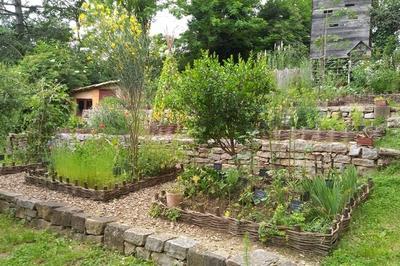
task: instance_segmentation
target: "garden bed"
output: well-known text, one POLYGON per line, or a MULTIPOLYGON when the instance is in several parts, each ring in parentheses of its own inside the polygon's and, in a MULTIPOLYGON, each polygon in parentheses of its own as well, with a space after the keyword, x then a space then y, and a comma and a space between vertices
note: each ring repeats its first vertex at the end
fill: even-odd
POLYGON ((43 165, 41 163, 37 163, 35 164, 20 165, 14 166, 6 166, 0 167, 0 175, 4 175, 13 174, 24 172, 37 169, 39 167, 43 165))
MULTIPOLYGON (((267 243, 279 246, 286 246, 292 248, 301 252, 305 252, 325 256, 337 245, 339 239, 349 226, 352 214, 355 208, 367 199, 373 187, 373 183, 370 179, 367 184, 360 187, 348 203, 342 213, 332 222, 332 226, 327 233, 322 233, 306 232, 296 229, 278 225, 278 229, 284 236, 272 236, 268 238, 267 243)), ((237 236, 243 236, 248 234, 251 239, 256 241, 260 240, 259 232, 261 226, 259 223, 227 217, 222 217, 218 209, 217 214, 205 213, 179 208, 168 208, 166 204, 166 200, 163 192, 156 195, 154 204, 159 210, 160 214, 163 218, 167 218, 168 209, 177 212, 178 221, 224 233, 228 233, 237 236)))
POLYGON ((32 171, 27 175, 25 177, 25 182, 36 186, 43 187, 60 192, 66 193, 75 196, 85 198, 89 198, 96 201, 103 201, 105 202, 128 194, 146 188, 172 181, 176 178, 178 171, 177 169, 172 169, 158 176, 143 178, 135 182, 124 182, 121 184, 116 184, 111 188, 107 187, 99 188, 96 185, 93 190, 89 188, 85 182, 82 187, 77 181, 71 182, 69 178, 60 178, 57 181, 54 177, 50 178, 45 176, 43 171, 32 171))

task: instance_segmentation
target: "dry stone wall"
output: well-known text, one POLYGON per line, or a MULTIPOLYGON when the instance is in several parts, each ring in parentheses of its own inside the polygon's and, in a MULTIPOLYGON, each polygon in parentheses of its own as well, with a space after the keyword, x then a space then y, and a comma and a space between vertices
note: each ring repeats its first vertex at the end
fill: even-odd
MULTIPOLYGON (((299 140, 294 140, 270 141, 266 139, 256 140, 258 148, 252 151, 241 145, 238 145, 239 156, 238 157, 241 165, 250 167, 252 165, 256 172, 258 168, 267 168, 267 169, 292 167, 299 169, 304 169, 311 173, 322 172, 332 167, 339 169, 343 168, 348 165, 354 165, 360 170, 367 170, 387 165, 393 160, 400 157, 400 151, 391 149, 376 148, 359 146, 354 142, 342 143, 344 142, 323 142, 297 139, 299 140)), ((235 159, 210 141, 206 144, 196 144, 191 138, 158 137, 154 136, 152 140, 168 143, 175 141, 181 144, 186 155, 183 164, 212 165, 215 163, 220 163, 226 168, 235 166, 235 159)), ((70 135, 72 134, 60 134, 57 141, 69 141, 76 139, 83 141, 89 138, 97 137, 96 135, 82 134, 70 135)), ((125 139, 122 135, 121 140, 125 139)))
MULTIPOLYGON (((38 229, 44 229, 68 236, 76 240, 88 242, 128 255, 132 255, 142 259, 154 261, 155 265, 164 266, 185 266, 227 266, 245 266, 244 260, 241 255, 231 256, 212 250, 200 245, 193 239, 166 232, 157 232, 153 230, 119 223, 117 217, 99 217, 90 215, 79 209, 62 202, 42 201, 25 197, 21 194, 0 190, 0 213, 10 214, 16 218, 24 220, 30 225, 38 229)), ((272 261, 277 265, 295 265, 275 254, 259 249, 249 254, 251 265, 270 265, 266 263, 272 261)))
MULTIPOLYGON (((253 152, 254 156, 253 163, 253 168, 286 168, 290 167, 307 170, 310 173, 320 173, 332 167, 340 170, 348 165, 354 165, 361 171, 375 168, 387 165, 395 158, 400 157, 400 151, 389 149, 383 149, 358 146, 355 142, 344 143, 334 142, 320 142, 301 140, 289 141, 291 140, 269 142, 268 140, 260 140, 260 145, 258 150, 253 152)), ((215 163, 222 163, 224 167, 232 167, 235 160, 221 149, 221 148, 209 145, 200 145, 192 149, 187 151, 188 157, 188 162, 203 165, 211 165, 215 163)), ((251 162, 251 153, 247 150, 241 147, 240 163, 246 166, 250 166, 251 162)))
POLYGON ((351 113, 355 110, 361 112, 364 119, 368 120, 372 120, 379 116, 383 116, 388 118, 395 117, 399 116, 398 112, 398 108, 390 107, 378 107, 374 105, 345 105, 343 106, 327 106, 319 107, 319 109, 321 116, 334 117, 342 117, 347 124, 351 124, 351 113))

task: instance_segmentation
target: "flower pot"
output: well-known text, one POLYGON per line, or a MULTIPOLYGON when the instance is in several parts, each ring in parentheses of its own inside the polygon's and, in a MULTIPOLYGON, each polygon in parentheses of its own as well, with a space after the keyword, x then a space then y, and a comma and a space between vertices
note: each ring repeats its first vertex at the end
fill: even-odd
POLYGON ((387 100, 383 99, 378 99, 380 100, 375 100, 374 102, 376 107, 377 106, 382 106, 380 107, 384 106, 387 106, 388 104, 387 100))
POLYGON ((374 142, 372 138, 364 136, 357 136, 357 137, 356 141, 359 146, 373 146, 374 144, 374 142))
POLYGON ((168 192, 166 193, 166 197, 167 207, 169 207, 170 208, 179 206, 183 201, 183 194, 179 193, 174 193, 168 192))

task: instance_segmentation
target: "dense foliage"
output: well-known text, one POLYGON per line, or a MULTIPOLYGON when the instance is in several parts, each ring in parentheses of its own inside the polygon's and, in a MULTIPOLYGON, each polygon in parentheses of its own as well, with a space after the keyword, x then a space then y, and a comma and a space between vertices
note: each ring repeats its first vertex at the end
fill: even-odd
POLYGON ((98 107, 92 110, 88 119, 86 122, 88 128, 93 129, 97 132, 101 133, 118 135, 119 134, 128 134, 128 124, 126 111, 124 108, 123 102, 119 99, 114 97, 108 97, 101 101, 98 107))
POLYGON ((236 141, 246 142, 251 132, 255 131, 261 119, 262 107, 265 103, 268 95, 274 88, 274 82, 272 74, 265 61, 261 58, 251 58, 246 61, 240 59, 236 65, 232 59, 226 60, 222 66, 217 57, 205 54, 202 58, 195 61, 193 67, 188 67, 182 74, 178 85, 174 93, 174 108, 186 117, 185 121, 190 133, 201 141, 213 140, 229 154, 236 155, 236 141))
MULTIPOLYGON (((90 187, 98 186, 100 188, 105 186, 112 187, 117 183, 124 181, 132 181, 132 176, 130 172, 128 150, 118 138, 98 138, 87 140, 81 143, 78 141, 69 145, 65 144, 55 143, 52 148, 50 157, 51 167, 58 177, 70 178, 71 182, 77 180, 82 187, 85 182, 90 187)), ((158 175, 175 167, 180 158, 181 154, 178 148, 172 144, 170 146, 149 142, 145 142, 139 147, 138 170, 140 178, 158 175)))

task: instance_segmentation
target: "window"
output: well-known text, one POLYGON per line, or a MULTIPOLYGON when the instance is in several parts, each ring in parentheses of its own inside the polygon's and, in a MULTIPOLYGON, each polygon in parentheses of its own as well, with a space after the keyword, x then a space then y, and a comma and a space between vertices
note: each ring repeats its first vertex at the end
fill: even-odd
POLYGON ((333 24, 329 24, 329 27, 334 28, 332 27, 337 27, 340 25, 336 23, 333 24))
POLYGON ((324 10, 324 14, 329 14, 333 13, 333 10, 324 10))
POLYGON ((77 99, 77 103, 78 107, 77 113, 79 116, 82 115, 83 111, 86 110, 87 110, 92 108, 92 99, 77 99))
POLYGON ((349 3, 344 5, 346 6, 344 7, 352 7, 356 5, 353 3, 349 3))

